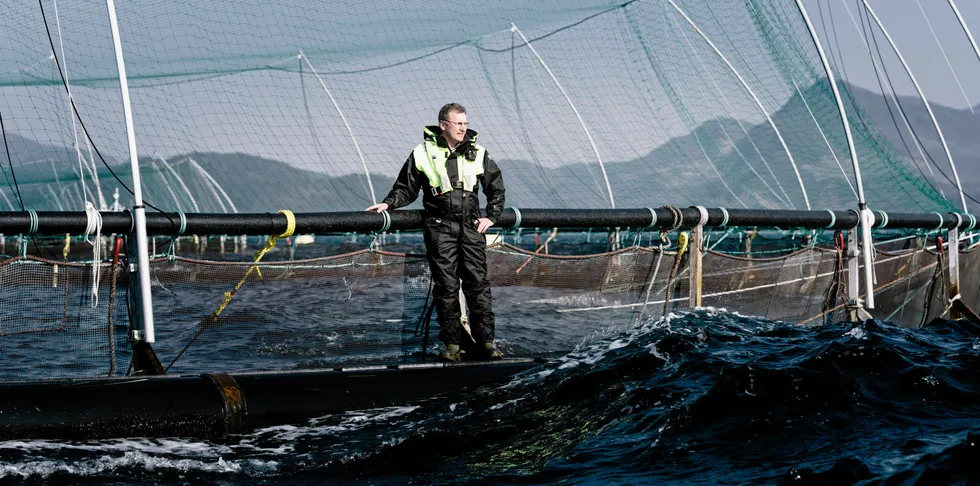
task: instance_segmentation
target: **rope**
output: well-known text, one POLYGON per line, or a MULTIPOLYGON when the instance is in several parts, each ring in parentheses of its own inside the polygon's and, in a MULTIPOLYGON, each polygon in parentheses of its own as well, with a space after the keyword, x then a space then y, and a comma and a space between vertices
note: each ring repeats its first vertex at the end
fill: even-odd
POLYGON ((245 274, 232 290, 224 294, 224 298, 222 302, 209 317, 202 320, 198 331, 195 335, 181 351, 165 369, 166 372, 172 367, 174 363, 184 355, 189 348, 209 326, 217 322, 224 309, 229 305, 233 298, 244 284, 254 270, 261 281, 262 277, 257 264, 267 253, 275 247, 277 238, 287 238, 293 235, 295 230, 296 225, 295 216, 293 212, 289 210, 279 210, 277 214, 283 214, 287 220, 287 226, 285 231, 278 235, 270 235, 269 239, 266 245, 255 253, 253 263, 245 274))
POLYGON ((430 328, 431 318, 435 305, 434 299, 429 300, 432 295, 433 283, 430 278, 428 290, 421 314, 416 322, 415 337, 422 337, 422 349, 421 353, 424 361, 427 351, 430 334, 430 328))
POLYGON ((85 238, 87 242, 93 245, 92 278, 91 295, 92 293, 92 302, 91 307, 95 309, 98 305, 98 291, 101 273, 101 238, 102 220, 101 215, 90 202, 86 201, 85 205, 85 209, 87 221, 85 232, 85 238), (94 241, 88 238, 94 234, 94 241))
POLYGON ((826 211, 830 214, 831 220, 831 222, 824 228, 832 228, 836 223, 836 215, 834 211, 827 209, 826 211))
POLYGON ((834 239, 836 251, 835 265, 830 284, 825 292, 821 315, 825 315, 825 324, 829 324, 832 319, 833 311, 837 306, 838 301, 847 302, 846 286, 846 282, 843 277, 844 271, 844 252, 845 246, 843 234, 839 229, 834 234, 834 239))
MULTIPOLYGON (((924 267, 907 276, 899 277, 887 283, 874 288, 874 292, 876 295, 892 287, 897 284, 909 279, 921 273, 934 264, 931 264, 924 267)), ((822 317, 827 313, 823 312, 798 323, 802 325, 806 324, 822 317)), ((841 303, 826 312, 833 312, 841 309, 845 307, 846 303, 841 303)))
POLYGON ((681 211, 677 206, 671 205, 665 205, 661 207, 668 209, 671 213, 673 220, 672 224, 669 228, 665 228, 668 232, 673 231, 681 227, 683 217, 681 211))
POLYGON ((664 245, 662 240, 659 253, 656 262, 653 274, 646 287, 643 304, 634 322, 634 327, 637 327, 641 322, 647 306, 649 302, 649 298, 654 284, 658 275, 664 253, 664 245))
MULTIPOLYGON (((558 232, 558 228, 556 227, 549 236, 544 243, 539 246, 525 261, 522 265, 521 265, 515 270, 515 274, 519 274, 531 261, 534 257, 534 255, 540 254, 541 250, 546 249, 545 254, 547 254, 547 245, 556 237, 558 232)), ((615 253, 620 253, 624 251, 628 251, 628 248, 623 250, 615 253)))
POLYGON ((113 376, 115 370, 116 362, 115 324, 113 317, 113 311, 115 307, 115 302, 117 294, 117 287, 118 275, 120 270, 119 261, 119 256, 122 244, 122 237, 117 237, 114 244, 112 263, 112 270, 108 308, 107 329, 109 349, 109 367, 108 376, 113 376))
MULTIPOLYGON (((919 327, 923 327, 926 323, 932 308, 932 304, 936 296, 937 282, 939 282, 939 287, 941 295, 948 295, 947 282, 945 278, 943 278, 945 270, 945 257, 943 249, 943 242, 941 236, 936 236, 937 255, 937 262, 935 270, 928 284, 926 295, 926 299, 924 303, 923 314, 919 327)), ((946 314, 944 313, 939 316, 946 314)))
POLYGON ((721 208, 717 208, 723 213, 723 219, 720 225, 718 226, 723 227, 727 226, 729 219, 729 213, 727 209, 722 207, 719 207, 721 208))
POLYGON ((944 310, 940 315, 941 318, 946 315, 952 308, 954 304, 962 299, 961 293, 956 294, 956 295, 949 299, 948 303, 944 310))
POLYGON ((683 232, 678 236, 677 251, 675 255, 674 262, 669 274, 666 289, 663 311, 663 315, 666 316, 668 312, 671 299, 673 279, 675 278, 678 269, 681 263, 682 257, 686 250, 688 245, 688 233, 683 232))

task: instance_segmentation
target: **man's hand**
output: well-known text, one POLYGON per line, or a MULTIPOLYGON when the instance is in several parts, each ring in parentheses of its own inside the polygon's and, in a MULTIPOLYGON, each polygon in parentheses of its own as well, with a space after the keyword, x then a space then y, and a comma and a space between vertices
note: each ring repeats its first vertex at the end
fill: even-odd
POLYGON ((475 224, 479 233, 483 233, 492 226, 495 224, 488 218, 481 218, 474 221, 474 225, 475 224))
POLYGON ((375 204, 365 209, 367 211, 371 211, 380 213, 387 210, 390 206, 386 203, 382 202, 382 203, 375 204))

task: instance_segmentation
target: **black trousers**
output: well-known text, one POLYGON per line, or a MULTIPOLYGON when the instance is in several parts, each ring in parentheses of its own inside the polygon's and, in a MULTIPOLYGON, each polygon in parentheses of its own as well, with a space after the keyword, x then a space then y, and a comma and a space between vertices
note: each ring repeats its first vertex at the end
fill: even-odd
POLYGON ((485 235, 478 232, 470 217, 454 221, 442 218, 425 217, 424 239, 433 283, 433 296, 440 331, 439 338, 446 344, 464 344, 462 340, 470 341, 460 323, 461 311, 459 297, 460 279, 469 311, 468 321, 473 337, 478 344, 494 341, 495 316, 492 310, 490 283, 487 276, 485 235))

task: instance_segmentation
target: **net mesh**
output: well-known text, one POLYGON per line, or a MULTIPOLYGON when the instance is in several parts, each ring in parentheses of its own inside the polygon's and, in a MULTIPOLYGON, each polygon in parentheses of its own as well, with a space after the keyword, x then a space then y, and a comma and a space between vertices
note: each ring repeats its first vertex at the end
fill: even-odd
MULTIPOLYGON (((508 179, 508 203, 519 207, 568 208, 642 207, 666 204, 780 208, 850 207, 857 196, 838 113, 810 36, 792 2, 606 2, 597 0, 458 6, 451 3, 413 1, 394 7, 382 1, 315 5, 294 1, 275 3, 238 0, 219 4, 126 2, 116 7, 130 85, 146 199, 161 209, 201 212, 252 212, 287 207, 295 211, 359 210, 385 197, 394 175, 448 96, 468 107, 472 124, 508 179)), ((129 185, 128 154, 116 67, 105 6, 19 1, 2 20, 0 82, 5 101, 3 115, 11 161, 4 169, 6 206, 20 209, 12 179, 16 176, 26 208, 80 210, 85 200, 111 207, 118 188, 123 207, 131 203, 127 190, 111 177, 101 159, 129 185)), ((916 211, 948 210, 950 203, 877 130, 845 88, 845 97, 871 206, 916 211)))
MULTIPOLYGON (((465 104, 471 125, 505 174, 509 206, 544 208, 656 207, 664 204, 785 209, 854 207, 857 191, 837 107, 809 33, 792 1, 698 1, 510 0, 470 5, 434 0, 331 2, 234 0, 185 2, 121 2, 116 6, 131 95, 144 198, 160 210, 191 212, 356 211, 381 200, 427 124, 447 101, 465 104)), ((151 241, 151 267, 157 326, 156 351, 171 373, 288 369, 424 359, 434 351, 434 330, 425 350, 419 317, 429 298, 428 268, 419 234, 389 234, 373 247, 369 235, 319 236, 312 245, 283 244, 271 251, 216 320, 209 317, 251 267, 258 239, 216 235, 151 241)), ((4 146, 0 209, 81 211, 87 201, 102 209, 132 206, 128 144, 108 15, 102 3, 16 0, 5 4, 0 20, 0 84, 4 146)), ((655 233, 630 233, 621 243, 607 234, 526 230, 504 235, 505 244, 490 249, 489 265, 501 348, 510 356, 538 356, 567 351, 599 331, 619 329, 689 307, 689 262, 655 233)), ((59 259, 62 241, 0 236, 3 254, 15 255, 0 265, 0 380, 123 374, 130 357, 125 340, 126 299, 112 297, 111 276, 119 270, 119 289, 130 287, 128 267, 99 262, 102 277, 91 294, 93 269, 86 245, 75 244, 59 259)), ((838 255, 827 235, 805 243, 801 232, 738 229, 717 233, 704 260, 704 305, 794 322, 815 323, 843 316, 836 290, 838 255)), ((926 176, 910 150, 898 152, 848 84, 841 84, 870 207, 903 212, 953 211, 934 174, 926 176)), ((937 258, 911 237, 879 255, 880 306, 892 320, 909 326, 940 313, 946 301, 932 290, 937 258)), ((825 5, 818 2, 818 24, 827 46, 835 42, 822 19, 825 5)), ((844 71, 838 48, 830 49, 836 73, 844 71)), ((964 269, 974 269, 972 254, 964 254, 964 269)))
MULTIPOLYGON (((429 272, 419 234, 401 234, 383 250, 347 236, 325 236, 308 245, 281 244, 266 255, 217 318, 211 318, 226 294, 253 268, 252 253, 262 243, 257 240, 229 242, 222 253, 220 238, 158 242, 161 254, 151 262, 157 341, 153 347, 170 374, 222 371, 288 370, 433 360, 440 349, 434 317, 427 341, 421 320, 429 295, 429 272)), ((608 234, 527 232, 504 235, 504 241, 490 248, 488 259, 497 324, 497 343, 509 357, 536 357, 567 352, 599 333, 624 330, 690 308, 690 257, 657 233, 631 233, 624 249, 589 253, 605 247, 608 234)), ((7 299, 0 309, 0 375, 9 380, 125 374, 130 358, 127 336, 127 299, 110 295, 112 266, 103 263, 98 300, 92 298, 92 264, 62 262, 30 256, 9 258, 0 265, 0 284, 7 299)), ((809 238, 763 233, 749 227, 708 234, 703 263, 703 305, 771 319, 813 325, 845 319, 843 301, 829 289, 836 280, 846 281, 846 273, 834 275, 839 256, 830 234, 809 238)), ((877 258, 876 317, 905 326, 916 326, 949 310, 940 285, 946 274, 935 275, 939 258, 922 233, 900 236, 882 235, 877 258)), ((977 299, 975 251, 960 254, 964 301, 977 299)), ((119 286, 125 286, 128 273, 120 266, 119 286)))

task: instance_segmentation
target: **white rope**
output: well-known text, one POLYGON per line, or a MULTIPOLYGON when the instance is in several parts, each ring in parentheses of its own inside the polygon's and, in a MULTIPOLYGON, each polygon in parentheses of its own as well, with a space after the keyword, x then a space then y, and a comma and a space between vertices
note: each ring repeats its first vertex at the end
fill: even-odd
POLYGON ((102 220, 101 215, 91 202, 86 201, 85 206, 87 221, 85 233, 86 241, 93 245, 92 290, 92 302, 91 307, 96 308, 98 305, 98 293, 100 278, 102 252, 101 251, 101 238, 102 220), (89 237, 94 234, 94 240, 90 240, 89 237))
POLYGON ((317 80, 329 98, 342 121, 350 137, 362 165, 367 183, 370 196, 373 204, 377 204, 377 200, 375 192, 368 167, 367 168, 365 157, 356 138, 349 122, 333 95, 319 74, 303 51, 300 48, 298 57, 303 60, 317 80))
POLYGON ((966 102, 971 114, 975 114, 973 108, 973 104, 968 97, 950 61, 948 56, 939 39, 931 22, 928 17, 919 0, 915 0, 916 3, 940 51, 946 63, 949 68, 953 78, 966 102))
MULTIPOLYGON (((767 289, 771 289, 800 283, 829 276, 834 272, 831 271, 809 276, 806 276, 788 280, 748 287, 712 293, 704 294, 703 298, 714 298, 740 294, 767 289)), ((601 306, 574 308, 556 309, 557 313, 568 313, 614 309, 624 309, 640 307, 644 306, 644 303, 636 302, 638 303, 620 304, 616 304, 601 306)), ((875 263, 884 263, 907 257, 909 255, 900 255, 898 256, 892 256, 878 261, 875 263)), ((670 299, 670 302, 677 302, 689 300, 687 296, 670 299)), ((663 299, 660 300, 647 302, 646 305, 655 305, 662 304, 666 301, 663 299)), ((682 278, 687 269, 685 268, 684 272, 680 272, 678 278, 682 278)), ((937 264, 933 263, 923 268, 925 270, 937 264)), ((661 289, 665 290, 666 286, 661 289)))
POLYGON ((575 115, 587 138, 599 165, 606 187, 609 199, 610 207, 615 210, 615 203, 610 181, 606 171, 604 163, 600 155, 596 144, 583 118, 572 101, 569 95, 540 55, 524 34, 514 23, 511 23, 510 32, 518 34, 532 53, 552 79, 570 107, 575 115))
POLYGON ((785 141, 773 120, 761 101, 742 76, 717 47, 707 36, 680 7, 676 4, 674 0, 668 0, 668 3, 675 9, 715 52, 718 57, 722 60, 739 81, 742 86, 751 97, 766 118, 770 126, 775 134, 786 154, 798 181, 805 204, 806 209, 811 209, 809 199, 800 173, 796 163, 785 141))
POLYGON ((847 174, 842 164, 828 139, 799 87, 794 79, 790 78, 803 103, 811 117, 830 152, 837 164, 845 180, 856 197, 858 196, 856 191, 847 174))
MULTIPOLYGON (((742 123, 737 117, 733 116, 737 124, 778 186, 785 199, 775 192, 769 184, 756 170, 749 162, 738 146, 728 133, 721 121, 717 119, 715 120, 725 138, 733 150, 743 161, 749 169, 781 203, 792 207, 793 203, 772 170, 764 156, 742 123)), ((730 113, 736 113, 725 94, 725 90, 720 87, 693 45, 684 30, 680 28, 675 18, 671 17, 675 29, 679 32, 701 67, 702 72, 706 75, 717 93, 716 97, 721 99, 726 110, 730 113)), ((698 89, 697 92, 705 103, 709 103, 707 97, 698 89)))
POLYGON ((961 205, 964 212, 968 212, 964 192, 951 152, 939 123, 930 104, 917 80, 893 39, 869 4, 867 0, 861 0, 864 6, 883 34, 903 66, 925 107, 940 140, 954 177, 955 184, 959 192, 961 205))
MULTIPOLYGON (((900 114, 907 131, 910 133, 913 143, 917 149, 921 159, 928 170, 934 182, 936 187, 943 198, 947 199, 935 173, 933 169, 932 164, 928 163, 928 159, 919 141, 918 137, 914 137, 914 132, 904 110, 901 110, 897 95, 894 90, 889 90, 889 94, 890 98, 900 114)), ((871 46, 868 42, 864 34, 863 28, 859 25, 848 5, 848 0, 841 0, 858 35, 870 55, 872 53, 871 46)), ((880 72, 884 72, 884 67, 879 65, 878 61, 872 56, 872 66, 875 71, 876 75, 880 80, 880 72)), ((914 163, 914 156, 910 155, 914 163)))

